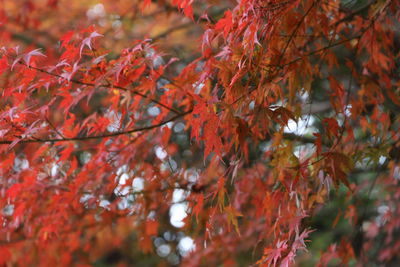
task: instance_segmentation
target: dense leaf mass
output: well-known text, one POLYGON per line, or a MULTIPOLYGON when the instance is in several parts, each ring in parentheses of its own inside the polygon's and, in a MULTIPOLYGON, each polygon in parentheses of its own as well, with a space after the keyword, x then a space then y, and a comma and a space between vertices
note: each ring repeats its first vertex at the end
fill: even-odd
POLYGON ((394 266, 400 263, 400 152, 400 58, 400 0, 152 0, 85 1, 65 0, 1 0, 0 9, 0 266, 11 266, 249 266, 291 266, 295 264, 307 266, 394 266))

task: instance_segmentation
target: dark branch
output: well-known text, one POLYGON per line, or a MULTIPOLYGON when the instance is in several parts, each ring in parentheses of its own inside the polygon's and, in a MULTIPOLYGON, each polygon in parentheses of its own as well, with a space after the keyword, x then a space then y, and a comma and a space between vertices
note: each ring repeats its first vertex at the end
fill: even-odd
POLYGON ((35 70, 49 75, 67 80, 73 83, 92 87, 99 87, 111 89, 116 89, 130 92, 134 94, 150 100, 152 102, 160 106, 177 114, 181 114, 182 113, 178 110, 172 107, 170 107, 155 99, 138 91, 119 86, 115 85, 107 85, 101 84, 97 85, 92 83, 83 82, 75 79, 71 79, 69 80, 66 78, 58 74, 52 73, 43 69, 31 66, 29 66, 21 62, 18 62, 21 64, 35 70))
MULTIPOLYGON (((192 109, 187 111, 179 114, 165 121, 152 125, 143 127, 135 128, 130 130, 111 133, 99 135, 92 136, 88 136, 67 138, 55 138, 39 139, 37 138, 33 139, 21 140, 17 143, 33 143, 56 142, 79 141, 84 141, 96 139, 101 139, 119 136, 121 135, 130 134, 136 132, 151 130, 157 128, 166 124, 191 113, 192 109)), ((0 141, 0 145, 3 144, 12 144, 16 140, 4 140, 0 141)))

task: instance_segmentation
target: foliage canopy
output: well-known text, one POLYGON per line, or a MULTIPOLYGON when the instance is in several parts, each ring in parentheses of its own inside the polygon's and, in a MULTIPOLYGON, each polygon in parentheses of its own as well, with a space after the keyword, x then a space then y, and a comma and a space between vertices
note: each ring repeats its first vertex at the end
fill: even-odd
POLYGON ((1 0, 0 5, 0 224, 0 265, 11 266, 33 265, 44 266, 149 266, 162 265, 203 266, 289 266, 296 264, 323 266, 365 264, 399 264, 400 238, 400 147, 399 138, 400 84, 399 35, 400 1, 396 0, 189 0, 127 1, 1 0))

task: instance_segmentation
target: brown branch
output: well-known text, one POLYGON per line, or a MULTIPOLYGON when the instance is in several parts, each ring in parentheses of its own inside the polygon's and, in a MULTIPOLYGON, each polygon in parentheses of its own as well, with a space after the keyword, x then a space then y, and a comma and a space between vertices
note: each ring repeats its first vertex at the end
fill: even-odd
POLYGON ((148 99, 152 102, 160 106, 177 114, 181 114, 182 113, 178 110, 172 107, 170 107, 155 99, 138 91, 119 86, 115 85, 107 85, 101 84, 97 85, 93 83, 89 83, 80 81, 75 79, 71 79, 69 80, 61 75, 50 72, 43 69, 28 65, 21 62, 18 62, 21 64, 27 67, 46 74, 55 77, 61 78, 70 82, 77 84, 93 87, 99 87, 111 89, 116 89, 130 92, 134 94, 148 99))
MULTIPOLYGON (((187 111, 179 114, 169 119, 159 123, 152 125, 143 127, 135 128, 130 130, 111 133, 99 135, 78 137, 78 136, 70 138, 57 138, 51 139, 52 138, 43 139, 39 139, 37 138, 33 139, 21 140, 17 143, 33 143, 56 142, 79 141, 84 141, 96 139, 102 139, 107 138, 114 137, 127 134, 132 134, 130 133, 145 131, 154 129, 164 125, 177 119, 191 113, 192 109, 187 111)), ((0 145, 5 144, 10 144, 16 141, 14 140, 4 140, 0 141, 0 145)))
POLYGON ((64 138, 66 137, 62 135, 60 131, 58 131, 58 130, 52 123, 48 118, 46 115, 45 119, 47 122, 60 137, 64 138))
POLYGON ((314 144, 316 139, 317 138, 311 137, 310 137, 298 135, 291 133, 284 133, 283 136, 284 139, 287 140, 293 141, 297 141, 301 143, 307 143, 314 144))
MULTIPOLYGON (((152 41, 155 41, 165 37, 174 32, 188 27, 194 24, 193 21, 188 21, 190 22, 183 23, 172 27, 159 34, 158 34, 153 37, 151 37, 152 41)), ((210 14, 210 17, 211 21, 213 17, 217 17, 221 15, 227 9, 220 9, 215 12, 216 13, 210 14)), ((194 14, 194 18, 197 23, 208 22, 207 20, 202 18, 199 14, 194 14)))
POLYGON ((317 54, 324 51, 329 49, 346 43, 359 38, 361 37, 361 35, 357 35, 357 36, 347 39, 337 42, 319 49, 313 51, 297 58, 282 65, 278 65, 270 64, 264 66, 267 67, 277 67, 282 68, 286 66, 288 66, 304 59, 305 58, 315 54, 317 54))
POLYGON ((180 111, 166 105, 156 99, 153 98, 140 92, 120 86, 116 85, 107 85, 101 84, 97 85, 93 83, 88 83, 73 79, 68 80, 68 79, 58 74, 52 73, 46 70, 31 66, 28 66, 22 63, 20 63, 30 68, 46 74, 56 77, 64 79, 76 84, 84 85, 94 87, 101 87, 111 89, 118 89, 123 91, 130 92, 134 94, 148 99, 152 102, 160 106, 177 114, 181 114, 181 112, 180 111))
MULTIPOLYGON (((286 66, 288 66, 304 59, 305 58, 315 54, 317 54, 326 50, 343 44, 352 41, 352 40, 360 38, 361 35, 359 35, 349 39, 343 40, 338 42, 313 51, 309 53, 295 59, 289 62, 282 65, 270 64, 268 64, 261 67, 265 69, 264 70, 268 71, 270 67, 280 68, 281 69, 286 66)), ((230 105, 234 105, 235 104, 241 99, 247 95, 251 94, 251 93, 257 89, 257 87, 253 87, 247 92, 240 96, 231 103, 230 105)), ((273 81, 272 77, 267 81, 273 81)))
POLYGON ((313 2, 309 8, 297 24, 295 28, 292 32, 285 46, 282 51, 278 61, 278 65, 280 65, 280 63, 284 56, 289 46, 293 39, 300 27, 303 23, 305 19, 309 14, 314 7, 316 5, 317 1, 313 1, 313 2))
POLYGON ((365 6, 349 14, 343 18, 335 22, 332 26, 335 27, 341 23, 347 21, 351 20, 354 16, 358 15, 363 12, 368 10, 371 6, 377 2, 376 0, 371 2, 365 6))
MULTIPOLYGON (((276 67, 281 68, 290 65, 299 61, 306 57, 313 55, 339 45, 346 43, 355 39, 358 39, 362 37, 363 33, 362 31, 362 33, 354 37, 334 43, 320 49, 318 49, 298 58, 291 61, 282 65, 278 64, 270 64, 266 66, 271 67, 276 67)), ((351 13, 345 17, 334 23, 332 26, 335 27, 339 24, 345 21, 347 21, 351 19, 355 16, 369 9, 372 5, 376 3, 376 1, 377 0, 373 1, 367 5, 351 13)), ((301 26, 300 25, 299 23, 296 28, 292 33, 293 34, 289 37, 289 41, 286 44, 284 51, 288 48, 290 41, 296 36, 297 28, 301 26)), ((306 17, 304 16, 303 16, 301 21, 306 17)), ((310 8, 305 15, 309 12, 311 8, 310 8)), ((281 58, 283 58, 283 56, 281 53, 281 58)))
POLYGON ((157 41, 157 40, 165 37, 174 32, 188 27, 194 24, 192 22, 188 22, 170 28, 159 34, 154 36, 155 37, 151 37, 152 41, 157 41))

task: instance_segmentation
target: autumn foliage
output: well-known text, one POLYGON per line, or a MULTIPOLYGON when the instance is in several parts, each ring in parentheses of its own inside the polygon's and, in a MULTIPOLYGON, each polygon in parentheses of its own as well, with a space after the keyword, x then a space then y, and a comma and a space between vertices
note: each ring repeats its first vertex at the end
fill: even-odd
POLYGON ((128 1, 0 0, 0 266, 11 266, 255 266, 366 266, 400 264, 400 80, 400 0, 355 1, 317 0, 160 0, 128 1), (323 233, 334 233, 330 239, 320 239, 323 233), (173 215, 175 209, 181 209, 180 220, 173 215), (189 249, 182 240, 194 240, 189 249))

